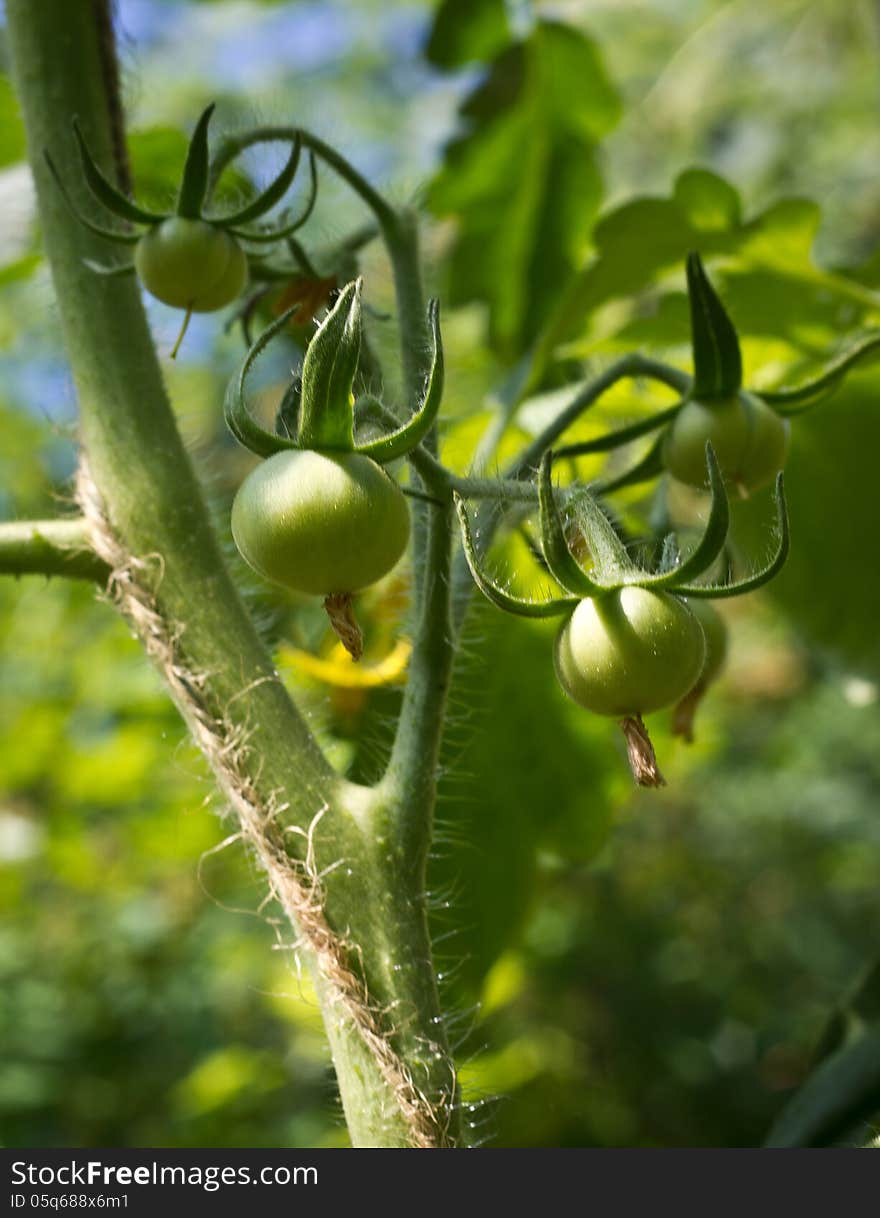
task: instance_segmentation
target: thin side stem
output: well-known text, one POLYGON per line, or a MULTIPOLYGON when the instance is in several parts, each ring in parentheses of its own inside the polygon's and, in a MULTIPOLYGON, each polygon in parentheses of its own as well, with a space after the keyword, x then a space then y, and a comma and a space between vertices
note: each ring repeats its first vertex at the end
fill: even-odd
POLYGON ((110 574, 109 568, 92 550, 85 521, 82 517, 37 521, 13 521, 0 523, 0 574, 16 576, 35 574, 48 577, 55 576, 92 581, 99 584, 106 584, 110 574))
POLYGON ((233 159, 249 148, 263 143, 282 142, 294 142, 299 135, 303 147, 311 150, 357 193, 374 213, 382 229, 396 224, 396 212, 384 198, 352 164, 335 149, 316 135, 292 125, 271 125, 251 129, 238 135, 226 137, 217 150, 212 161, 208 190, 208 198, 213 193, 222 174, 233 159))
POLYGON ((454 642, 451 627, 450 587, 451 548, 454 516, 451 501, 440 507, 425 505, 430 514, 425 571, 425 593, 416 629, 403 705, 389 763, 380 787, 388 799, 397 840, 405 844, 406 855, 423 875, 432 832, 440 742, 454 655, 454 642))
POLYGON ((524 448, 506 472, 509 477, 527 477, 538 465, 542 456, 568 428, 606 392, 620 380, 644 377, 658 381, 682 394, 688 391, 692 380, 687 374, 664 363, 633 352, 624 356, 582 387, 563 410, 524 448))
MULTIPOLYGON (((564 432, 610 388, 623 379, 645 377, 656 380, 683 394, 688 392, 692 380, 687 374, 666 364, 637 353, 624 356, 578 390, 564 409, 517 455, 504 472, 504 482, 526 480, 536 471, 545 452, 550 449, 564 432)), ((455 556, 452 574, 453 627, 456 633, 461 629, 471 600, 474 584, 463 551, 455 556)), ((496 499, 482 504, 474 521, 475 542, 479 558, 485 554, 501 521, 503 514, 496 499)), ((507 412, 507 420, 513 417, 513 404, 507 412)))

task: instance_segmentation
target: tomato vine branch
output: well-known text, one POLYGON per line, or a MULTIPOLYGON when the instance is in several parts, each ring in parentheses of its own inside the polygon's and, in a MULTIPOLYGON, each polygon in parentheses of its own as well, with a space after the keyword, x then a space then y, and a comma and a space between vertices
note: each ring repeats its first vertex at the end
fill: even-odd
POLYGON ((0 574, 16 576, 35 574, 87 580, 105 585, 111 571, 91 548, 87 525, 82 517, 36 521, 9 521, 0 523, 0 574))

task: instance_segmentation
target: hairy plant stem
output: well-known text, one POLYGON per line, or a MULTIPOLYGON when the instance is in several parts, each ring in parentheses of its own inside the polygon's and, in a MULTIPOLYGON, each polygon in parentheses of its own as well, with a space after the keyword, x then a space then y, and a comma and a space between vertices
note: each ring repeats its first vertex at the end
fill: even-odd
POLYGON ((39 521, 13 521, 0 523, 0 573, 18 576, 32 574, 83 579, 105 585, 111 570, 92 550, 87 525, 82 517, 39 521))
POLYGON ((84 211, 94 207, 82 186, 69 120, 77 114, 90 147, 105 171, 113 164, 114 104, 98 30, 108 11, 103 0, 8 0, 7 24, 16 81, 25 121, 47 254, 54 281, 63 334, 79 396, 92 541, 112 568, 117 598, 138 629, 234 808, 280 902, 295 920, 315 969, 352 1141, 361 1146, 453 1145, 459 1136, 454 1080, 439 1011, 426 927, 423 871, 383 831, 393 797, 386 788, 374 793, 345 783, 332 770, 287 694, 255 631, 224 565, 196 477, 180 440, 134 280, 97 278, 83 262, 106 255, 105 244, 71 218, 43 161, 46 147, 84 211))

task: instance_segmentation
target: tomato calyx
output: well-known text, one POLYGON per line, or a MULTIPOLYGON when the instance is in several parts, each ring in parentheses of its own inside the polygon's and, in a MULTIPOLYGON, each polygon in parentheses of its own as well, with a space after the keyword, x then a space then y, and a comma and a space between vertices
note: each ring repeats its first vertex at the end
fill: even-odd
MULTIPOLYGON (((262 427, 251 415, 247 402, 247 381, 259 356, 273 339, 284 330, 299 306, 287 310, 264 330, 250 349, 227 387, 224 409, 227 426, 239 442, 259 456, 268 457, 285 450, 308 449, 330 452, 355 452, 383 465, 407 455, 426 437, 435 422, 443 396, 444 366, 438 302, 432 299, 428 304, 427 321, 431 344, 428 371, 422 392, 409 418, 396 428, 362 444, 355 439, 354 422, 360 406, 366 411, 373 400, 369 394, 355 401, 353 391, 361 350, 363 281, 359 278, 345 285, 309 343, 301 371, 285 392, 284 425, 273 433, 262 427)), ((384 407, 378 413, 388 415, 384 407)))

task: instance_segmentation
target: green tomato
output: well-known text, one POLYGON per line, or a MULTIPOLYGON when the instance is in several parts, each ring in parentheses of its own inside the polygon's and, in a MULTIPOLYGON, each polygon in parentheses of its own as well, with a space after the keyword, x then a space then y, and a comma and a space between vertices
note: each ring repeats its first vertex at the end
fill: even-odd
POLYGON ((555 652, 556 673, 564 691, 577 703, 598 714, 622 718, 653 712, 674 703, 690 690, 698 679, 704 663, 706 646, 702 627, 683 602, 669 593, 628 585, 619 590, 581 601, 559 632, 555 652))
POLYGON ((699 676, 699 682, 702 687, 706 687, 716 679, 725 663, 728 647, 728 632, 726 624, 722 616, 710 601, 702 598, 695 598, 686 600, 687 607, 699 623, 703 631, 706 643, 706 653, 703 668, 699 676))
POLYGON ((704 487, 707 479, 705 448, 707 441, 711 441, 723 476, 746 493, 771 481, 784 464, 789 438, 789 424, 761 399, 742 391, 729 399, 707 403, 692 399, 686 402, 669 427, 663 444, 663 458, 667 469, 679 480, 692 486, 704 487))
POLYGON ((135 269, 146 289, 158 299, 171 306, 201 312, 210 312, 223 307, 239 297, 247 282, 248 268, 246 255, 231 235, 205 221, 171 217, 148 231, 138 243, 135 252, 135 269))
POLYGON ((232 509, 232 533, 241 555, 261 576, 293 590, 312 595, 349 594, 369 585, 390 571, 404 553, 409 538, 410 520, 406 500, 400 488, 374 460, 356 453, 321 453, 311 450, 289 450, 270 456, 251 472, 238 490, 232 509))

